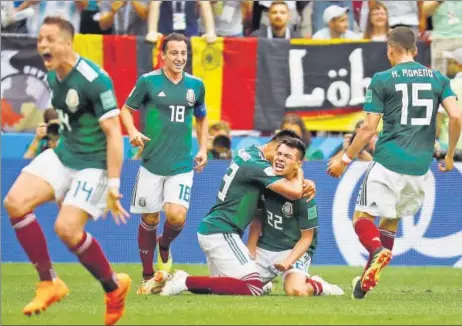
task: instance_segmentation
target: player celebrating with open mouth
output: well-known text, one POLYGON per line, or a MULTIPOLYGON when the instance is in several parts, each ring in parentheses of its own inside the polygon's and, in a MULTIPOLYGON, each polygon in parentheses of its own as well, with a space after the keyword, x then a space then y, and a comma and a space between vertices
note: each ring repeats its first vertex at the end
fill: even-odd
POLYGON ((43 232, 33 212, 36 207, 46 202, 54 200, 62 203, 55 225, 56 233, 68 248, 76 255, 80 262, 96 279, 100 281, 105 292, 106 311, 105 324, 114 324, 122 317, 125 307, 125 300, 129 290, 131 281, 127 274, 114 274, 112 269, 97 240, 84 230, 90 218, 96 219, 107 210, 111 211, 116 223, 126 223, 127 213, 120 204, 120 174, 123 161, 123 145, 117 105, 111 79, 99 66, 75 53, 73 47, 74 28, 70 22, 59 17, 50 17, 46 17, 40 29, 37 46, 48 72, 47 80, 52 92, 52 104, 58 113, 61 126, 61 135, 60 142, 56 149, 48 149, 35 158, 29 165, 25 167, 8 193, 4 203, 19 242, 40 276, 35 298, 22 310, 27 315, 37 314, 65 297, 69 290, 63 281, 57 277, 51 262, 43 232))
MULTIPOLYGON (((308 271, 317 245, 318 214, 315 198, 308 202, 303 198, 295 201, 291 201, 267 188, 263 193, 260 202, 260 208, 251 224, 247 245, 252 259, 256 261, 259 274, 263 284, 266 285, 279 275, 283 276, 285 295, 298 296, 343 295, 343 290, 337 286, 328 283, 318 276, 309 277, 308 271)), ((292 180, 296 179, 301 170, 306 149, 304 143, 296 137, 282 141, 277 148, 275 157, 273 161, 273 170, 276 175, 292 180)))

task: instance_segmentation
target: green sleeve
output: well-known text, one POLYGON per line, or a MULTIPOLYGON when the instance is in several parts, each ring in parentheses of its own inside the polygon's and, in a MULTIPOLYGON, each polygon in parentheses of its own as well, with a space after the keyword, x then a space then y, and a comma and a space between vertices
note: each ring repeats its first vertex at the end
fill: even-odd
POLYGON ((249 180, 256 182, 266 188, 275 182, 276 182, 284 178, 275 175, 271 166, 268 161, 260 160, 251 160, 247 162, 244 166, 246 167, 246 175, 249 180))
POLYGON ((111 111, 118 110, 117 103, 111 79, 107 75, 102 74, 89 86, 91 87, 90 94, 90 100, 92 101, 95 112, 96 117, 99 119, 107 114, 111 111))
POLYGON ((147 96, 147 91, 146 82, 144 76, 141 76, 138 80, 135 86, 129 95, 127 100, 126 101, 125 105, 131 109, 135 110, 139 110, 143 105, 147 96))
POLYGON ((441 102, 445 100, 447 98, 453 96, 457 97, 453 90, 452 89, 450 81, 450 79, 445 76, 441 74, 439 76, 442 82, 442 85, 441 102))
POLYGON ((318 227, 318 212, 316 203, 315 199, 314 199, 307 203, 305 199, 301 199, 297 201, 298 205, 298 212, 297 216, 301 230, 306 230, 318 227))
POLYGON ((365 101, 363 108, 365 112, 384 114, 384 88, 380 80, 380 76, 377 72, 373 77, 369 86, 366 92, 365 101))

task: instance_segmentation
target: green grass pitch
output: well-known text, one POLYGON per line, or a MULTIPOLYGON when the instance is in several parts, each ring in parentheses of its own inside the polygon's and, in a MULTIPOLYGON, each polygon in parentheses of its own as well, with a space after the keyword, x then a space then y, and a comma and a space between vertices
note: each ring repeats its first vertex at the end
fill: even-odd
MULTIPOLYGON (((350 285, 352 278, 360 273, 360 268, 344 267, 312 266, 311 273, 320 275, 328 281, 340 285, 347 294, 342 297, 327 297, 293 298, 282 296, 281 280, 275 281, 272 295, 263 297, 241 297, 185 294, 174 297, 146 296, 136 296, 135 291, 139 280, 140 268, 138 264, 117 264, 115 270, 129 273, 133 280, 125 315, 118 324, 152 325, 157 324, 258 324, 262 325, 279 324, 462 324, 462 273, 460 269, 446 268, 390 267, 383 273, 379 286, 363 301, 353 301, 350 297, 350 285)), ((79 264, 56 264, 55 268, 60 276, 70 288, 70 295, 63 301, 52 306, 43 314, 29 318, 22 315, 22 308, 33 296, 36 279, 35 271, 31 265, 3 263, 1 274, 1 291, 2 325, 27 325, 31 324, 50 325, 75 325, 102 324, 104 309, 103 292, 99 284, 79 264)), ((207 269, 202 265, 177 265, 176 268, 185 270, 192 274, 206 275, 207 269)))

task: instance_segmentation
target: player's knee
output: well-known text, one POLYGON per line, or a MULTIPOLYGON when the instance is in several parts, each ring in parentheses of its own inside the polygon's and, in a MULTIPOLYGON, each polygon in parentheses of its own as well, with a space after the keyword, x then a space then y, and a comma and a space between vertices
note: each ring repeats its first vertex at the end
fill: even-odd
POLYGON ((165 211, 166 217, 169 224, 175 227, 181 228, 185 223, 187 211, 186 208, 178 205, 170 205, 165 211))
POLYGON ((55 224, 55 231, 59 238, 69 247, 73 247, 77 245, 81 239, 82 235, 82 232, 81 232, 71 225, 68 224, 58 219, 55 224))
POLYGON ((17 193, 13 193, 9 192, 4 199, 3 204, 11 219, 21 217, 30 212, 30 209, 27 204, 24 198, 24 197, 17 193))
POLYGON ((151 214, 143 214, 141 218, 144 223, 151 226, 158 225, 160 220, 160 214, 158 213, 153 213, 151 214))
POLYGON ((310 296, 310 293, 306 287, 305 288, 301 288, 290 286, 286 287, 285 288, 285 292, 287 296, 310 296))

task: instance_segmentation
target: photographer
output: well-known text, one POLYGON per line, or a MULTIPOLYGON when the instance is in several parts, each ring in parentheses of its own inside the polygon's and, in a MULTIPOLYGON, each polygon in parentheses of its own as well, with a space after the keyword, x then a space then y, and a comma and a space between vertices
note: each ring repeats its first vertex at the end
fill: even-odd
POLYGON ((59 134, 60 124, 58 118, 57 112, 52 108, 45 110, 44 115, 44 123, 42 123, 37 127, 35 136, 33 141, 32 141, 23 157, 25 159, 33 159, 39 154, 47 149, 51 148, 55 148, 58 144, 59 140, 59 134))

